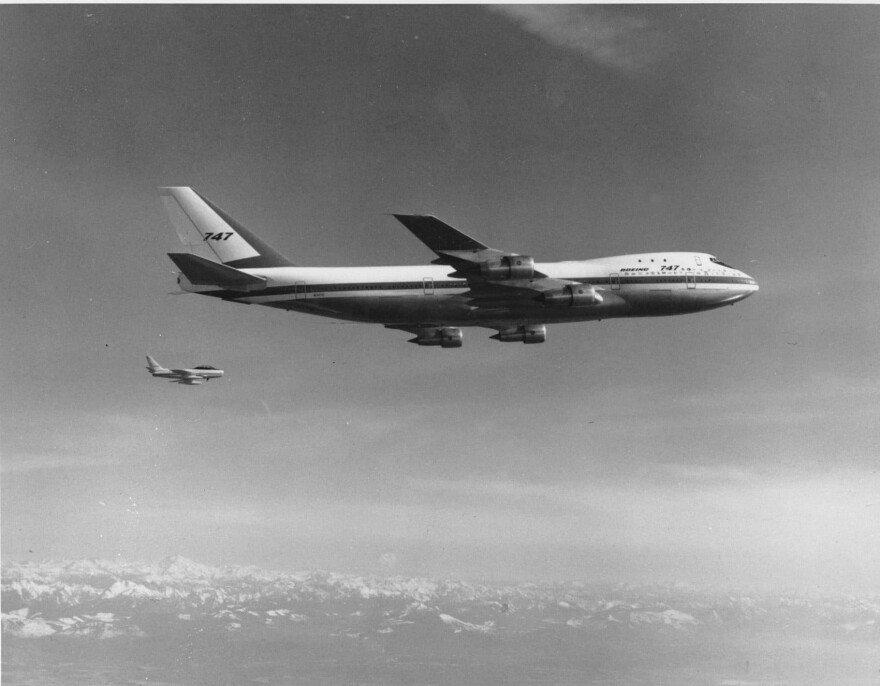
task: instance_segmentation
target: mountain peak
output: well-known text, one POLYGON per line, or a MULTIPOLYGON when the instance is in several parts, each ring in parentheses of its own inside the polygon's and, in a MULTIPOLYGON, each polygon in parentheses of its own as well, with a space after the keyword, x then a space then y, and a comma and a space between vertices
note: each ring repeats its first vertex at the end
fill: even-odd
POLYGON ((155 565, 156 575, 163 576, 170 576, 178 578, 212 578, 218 575, 218 571, 214 568, 195 562, 178 554, 167 557, 155 565))
POLYGON ((858 638, 875 635, 880 622, 879 597, 747 595, 645 585, 529 584, 495 586, 444 579, 363 576, 328 572, 297 573, 269 572, 254 568, 205 566, 177 554, 150 565, 103 561, 68 561, 41 563, 4 563, 2 630, 18 637, 39 638, 55 634, 98 637, 141 636, 140 621, 152 631, 172 630, 182 622, 197 621, 214 631, 246 631, 313 621, 331 635, 376 636, 409 631, 442 631, 500 635, 510 631, 661 631, 706 632, 727 625, 744 626, 755 620, 780 626, 817 626, 858 638))

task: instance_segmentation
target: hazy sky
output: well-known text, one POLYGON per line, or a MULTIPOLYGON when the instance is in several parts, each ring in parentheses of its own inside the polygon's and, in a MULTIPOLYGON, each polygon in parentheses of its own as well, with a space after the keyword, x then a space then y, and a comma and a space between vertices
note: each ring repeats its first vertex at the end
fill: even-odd
POLYGON ((4 559, 103 557, 150 561, 176 552, 203 562, 510 579, 683 580, 834 587, 876 585, 880 563, 880 311, 875 267, 880 241, 880 8, 869 6, 15 6, 0 6, 0 225, 2 284, 2 542, 4 559), (425 263, 434 256, 386 213, 429 212, 494 246, 549 261, 658 250, 708 251, 757 278, 762 291, 734 308, 680 317, 552 326, 540 347, 496 343, 485 330, 468 329, 462 350, 419 349, 398 331, 168 293, 176 288, 168 252, 181 248, 154 189, 160 185, 191 185, 302 266, 425 263), (145 353, 168 365, 214 364, 228 376, 203 387, 184 387, 148 378, 145 353))

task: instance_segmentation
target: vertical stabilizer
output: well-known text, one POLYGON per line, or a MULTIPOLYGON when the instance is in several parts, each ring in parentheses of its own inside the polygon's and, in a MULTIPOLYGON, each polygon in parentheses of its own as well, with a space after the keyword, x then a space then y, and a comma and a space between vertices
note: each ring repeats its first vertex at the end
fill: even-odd
POLYGON ((165 206, 182 242, 187 246, 207 245, 222 263, 237 269, 292 266, 294 263, 242 226, 223 211, 189 187, 161 187, 159 191, 165 206))
POLYGON ((147 368, 151 373, 164 372, 170 371, 161 365, 153 358, 147 354, 146 358, 148 362, 147 368))

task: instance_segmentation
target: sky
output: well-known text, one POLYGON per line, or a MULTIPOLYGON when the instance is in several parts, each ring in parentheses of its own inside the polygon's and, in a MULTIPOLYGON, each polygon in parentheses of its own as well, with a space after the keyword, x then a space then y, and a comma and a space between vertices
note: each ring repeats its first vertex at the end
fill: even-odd
POLYGON ((880 566, 880 383, 876 337, 880 323, 875 272, 880 240, 880 8, 868 5, 214 6, 0 6, 0 180, 2 557, 10 561, 90 557, 150 562, 176 553, 203 563, 503 580, 668 581, 826 589, 876 588, 880 566), (388 215, 393 212, 431 213, 492 246, 549 261, 664 250, 708 252, 759 280, 761 292, 732 308, 678 317, 554 325, 543 346, 501 344, 470 328, 461 350, 422 348, 383 328, 177 294, 170 252, 181 249, 155 190, 162 185, 191 185, 301 266, 420 264, 434 256, 388 215), (226 377, 196 388, 154 380, 143 370, 147 353, 168 366, 215 365, 226 377))

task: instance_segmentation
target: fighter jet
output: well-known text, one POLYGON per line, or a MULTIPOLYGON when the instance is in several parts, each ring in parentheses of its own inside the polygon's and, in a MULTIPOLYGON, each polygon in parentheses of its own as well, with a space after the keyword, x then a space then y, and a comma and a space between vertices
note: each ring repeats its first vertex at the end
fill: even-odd
POLYGON ((175 383, 190 385, 199 385, 213 378, 219 378, 223 376, 224 372, 209 365, 202 365, 187 369, 168 369, 159 364, 155 359, 150 356, 146 356, 148 363, 147 369, 153 377, 166 378, 175 383))

